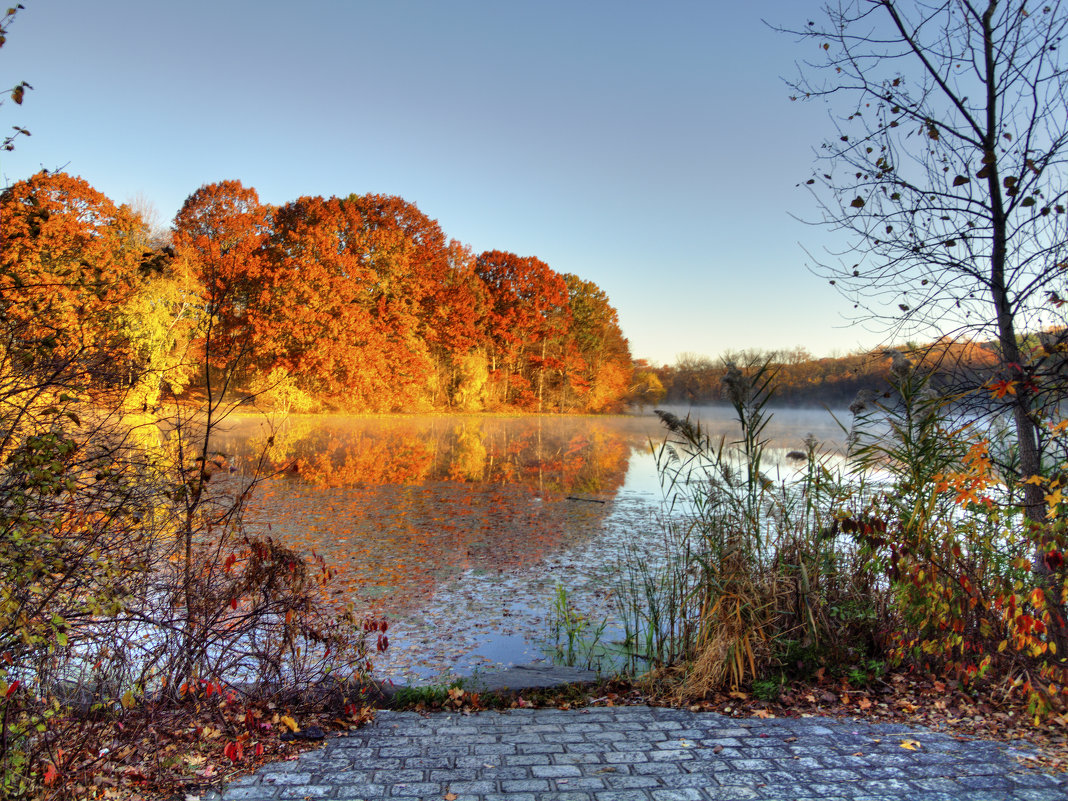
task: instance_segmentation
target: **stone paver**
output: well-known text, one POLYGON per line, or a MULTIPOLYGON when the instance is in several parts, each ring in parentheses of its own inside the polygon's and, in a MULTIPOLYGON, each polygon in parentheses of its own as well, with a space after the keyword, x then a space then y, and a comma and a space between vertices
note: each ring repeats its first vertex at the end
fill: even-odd
POLYGON ((222 801, 279 801, 309 799, 337 801, 410 801, 446 798, 467 801, 703 801, 730 799, 885 801, 984 801, 1058 801, 1068 798, 1068 776, 1053 776, 1022 768, 1007 745, 979 740, 960 741, 949 735, 898 725, 818 718, 732 719, 715 714, 636 706, 561 711, 554 709, 491 711, 470 715, 380 711, 374 724, 347 735, 330 738, 324 747, 288 762, 273 763, 225 788, 222 801), (902 748, 904 739, 920 742, 918 751, 902 748))

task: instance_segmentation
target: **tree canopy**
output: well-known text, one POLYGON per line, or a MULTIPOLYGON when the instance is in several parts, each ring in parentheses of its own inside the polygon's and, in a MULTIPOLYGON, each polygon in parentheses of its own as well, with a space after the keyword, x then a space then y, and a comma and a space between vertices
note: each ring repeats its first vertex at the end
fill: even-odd
POLYGON ((604 411, 621 408, 630 387, 630 350, 606 294, 591 282, 559 274, 539 259, 498 251, 476 255, 460 242, 450 241, 435 221, 401 197, 369 194, 340 197, 302 197, 276 208, 261 202, 256 191, 233 179, 202 186, 189 196, 174 219, 173 246, 155 248, 146 223, 129 207, 117 206, 78 177, 42 172, 7 189, 2 196, 4 220, 1 270, 8 323, 21 325, 16 339, 23 344, 43 342, 58 352, 108 351, 111 365, 122 363, 141 403, 155 403, 163 391, 233 388, 307 400, 302 405, 373 411, 515 408, 550 411, 604 411))

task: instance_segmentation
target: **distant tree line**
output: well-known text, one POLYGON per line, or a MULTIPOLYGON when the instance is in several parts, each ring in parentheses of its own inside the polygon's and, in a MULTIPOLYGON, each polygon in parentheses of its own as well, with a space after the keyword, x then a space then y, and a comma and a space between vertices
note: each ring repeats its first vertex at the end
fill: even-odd
POLYGON ((303 197, 278 207, 262 203, 255 190, 232 180, 203 186, 188 197, 169 231, 155 231, 135 208, 116 204, 79 177, 43 171, 6 189, 0 197, 0 277, 9 324, 17 324, 20 338, 58 357, 106 353, 107 375, 98 373, 103 385, 128 383, 136 403, 152 407, 165 394, 178 396, 210 385, 203 366, 230 382, 224 389, 248 392, 291 409, 340 408, 365 411, 504 410, 600 412, 621 409, 632 384, 631 354, 605 291, 578 276, 558 273, 541 260, 498 250, 474 254, 411 203, 396 196, 303 197))
POLYGON ((750 366, 767 363, 775 371, 773 403, 800 405, 815 404, 842 407, 849 406, 861 391, 881 395, 890 389, 890 379, 895 353, 906 355, 932 377, 934 385, 949 393, 973 390, 992 380, 997 372, 997 354, 990 344, 948 339, 931 343, 907 343, 897 347, 855 351, 846 355, 816 358, 802 347, 785 350, 750 350, 727 352, 716 358, 682 353, 674 364, 655 367, 638 365, 636 376, 653 377, 660 387, 647 401, 675 404, 702 404, 723 402, 722 382, 728 363, 750 366))

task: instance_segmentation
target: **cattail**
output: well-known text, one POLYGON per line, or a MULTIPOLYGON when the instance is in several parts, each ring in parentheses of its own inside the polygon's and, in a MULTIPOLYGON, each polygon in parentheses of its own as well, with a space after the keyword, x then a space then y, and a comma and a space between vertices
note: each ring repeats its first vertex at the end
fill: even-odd
POLYGON ((735 406, 747 405, 751 399, 752 385, 748 377, 738 368, 737 364, 731 361, 726 363, 726 372, 722 380, 724 396, 735 406))
POLYGON ((890 357, 892 361, 890 372, 891 375, 899 379, 903 379, 907 377, 913 366, 911 362, 901 351, 894 349, 887 349, 883 354, 890 357))

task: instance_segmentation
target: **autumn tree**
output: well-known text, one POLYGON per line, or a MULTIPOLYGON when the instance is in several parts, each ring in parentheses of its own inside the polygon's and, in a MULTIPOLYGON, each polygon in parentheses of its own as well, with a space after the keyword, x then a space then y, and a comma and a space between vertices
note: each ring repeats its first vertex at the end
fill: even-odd
POLYGON ((264 293, 262 247, 271 230, 272 209, 261 203, 255 189, 244 187, 239 181, 224 181, 202 186, 186 199, 175 218, 173 237, 175 250, 180 258, 187 260, 203 294, 204 321, 202 343, 205 355, 205 383, 209 397, 225 393, 258 356, 259 337, 263 332, 263 308, 270 304, 270 297, 264 293))
POLYGON ((349 388, 350 394, 361 397, 383 388, 385 379, 367 365, 380 366, 385 353, 385 343, 373 323, 368 306, 374 274, 361 258, 359 230, 364 221, 356 209, 337 198, 304 197, 280 207, 276 215, 275 226, 265 252, 267 266, 261 290, 271 298, 262 320, 257 326, 265 357, 296 375, 315 393, 336 396, 349 388))
POLYGON ((419 330, 418 291, 409 292, 412 264, 419 262, 412 242, 400 226, 368 217, 368 199, 303 197, 278 210, 275 229, 265 251, 268 267, 265 284, 274 299, 266 325, 272 326, 268 348, 272 357, 318 392, 352 407, 380 411, 409 409, 422 401, 431 367, 419 330))
POLYGON ((722 372, 722 365, 706 356, 688 352, 677 355, 675 364, 671 367, 669 380, 663 382, 667 389, 668 400, 672 402, 693 404, 721 400, 720 386, 719 382, 722 372))
POLYGON ((647 406, 655 406, 666 396, 667 391, 655 370, 643 359, 637 359, 633 366, 633 378, 627 399, 629 403, 637 405, 640 412, 647 406))
POLYGON ((570 333, 571 343, 582 361, 575 364, 578 379, 586 390, 582 399, 586 409, 595 412, 620 409, 633 377, 629 345, 620 328, 616 309, 611 306, 607 294, 593 282, 584 280, 572 274, 564 274, 569 296, 569 307, 572 323, 570 333))
MULTIPOLYGON (((175 257, 170 247, 142 251, 140 270, 141 276, 136 288, 117 311, 120 330, 127 346, 132 364, 132 383, 127 405, 134 408, 154 408, 165 392, 178 397, 202 372, 201 355, 197 343, 207 318, 199 282, 185 259, 175 257)), ((146 231, 150 245, 153 238, 150 231, 146 231)))
POLYGON ((443 393, 447 404, 466 411, 475 411, 484 408, 487 397, 487 384, 489 376, 485 325, 489 311, 489 291, 475 270, 475 258, 469 247, 453 239, 448 245, 447 268, 424 303, 425 336, 438 372, 438 377, 435 388, 443 393))
POLYGON ((420 211, 416 205, 396 196, 369 194, 349 196, 346 200, 362 215, 363 223, 361 229, 364 264, 374 273, 374 284, 369 288, 372 315, 385 334, 396 357, 392 369, 394 385, 405 404, 422 401, 432 392, 429 386, 434 368, 428 347, 442 288, 446 283, 450 265, 449 246, 438 223, 420 211))
POLYGON ((552 381, 552 371, 560 369, 564 337, 571 325, 568 309, 568 291, 564 279, 546 264, 535 257, 521 257, 504 251, 487 251, 476 259, 476 272, 487 288, 491 300, 486 329, 490 347, 491 369, 497 377, 503 402, 539 410, 543 408, 547 381, 552 381))
POLYGON ((117 311, 133 293, 139 281, 141 221, 125 207, 119 207, 79 177, 42 171, 7 188, 0 196, 0 311, 7 339, 6 346, 43 365, 57 365, 77 358, 84 369, 94 373, 93 381, 113 384, 121 379, 129 363, 117 321, 117 311))
MULTIPOLYGON (((998 399, 1014 421, 1021 479, 1041 474, 1043 416, 1063 397, 1045 392, 1041 382, 1043 362, 1064 346, 1064 318, 1059 292, 1065 279, 1068 99, 1061 40, 1068 22, 1068 12, 1060 1, 1028 7, 1024 2, 956 0, 906 3, 895 0, 844 0, 827 8, 826 19, 795 32, 821 56, 794 85, 798 97, 826 100, 837 112, 835 134, 821 145, 814 175, 808 182, 823 212, 823 223, 844 234, 850 244, 841 257, 823 261, 816 267, 852 301, 859 317, 884 321, 893 334, 957 334, 995 342, 1003 388, 998 399), (1059 331, 1047 348, 1028 353, 1021 345, 1023 334, 1049 328, 1059 331)), ((1044 518, 1043 488, 1025 483, 1025 507, 1032 520, 1044 518)))

